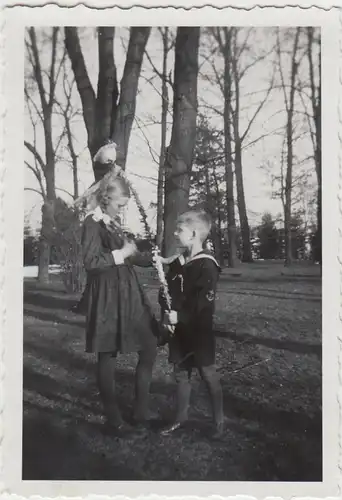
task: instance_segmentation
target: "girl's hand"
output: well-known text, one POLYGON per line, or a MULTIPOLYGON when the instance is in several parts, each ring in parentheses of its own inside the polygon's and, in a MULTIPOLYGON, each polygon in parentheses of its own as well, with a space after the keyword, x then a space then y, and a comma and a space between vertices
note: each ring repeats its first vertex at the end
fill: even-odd
POLYGON ((167 322, 171 325, 176 325, 178 322, 178 316, 177 311, 172 310, 170 311, 165 313, 165 315, 167 322))
POLYGON ((129 240, 131 241, 125 241, 125 242, 121 250, 124 259, 125 259, 133 255, 137 252, 137 248, 136 244, 133 241, 129 240))

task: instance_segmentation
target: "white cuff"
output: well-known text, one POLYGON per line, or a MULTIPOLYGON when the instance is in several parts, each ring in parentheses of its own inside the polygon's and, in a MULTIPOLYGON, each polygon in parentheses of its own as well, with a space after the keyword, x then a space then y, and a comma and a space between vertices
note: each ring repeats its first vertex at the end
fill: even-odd
POLYGON ((112 254, 114 259, 114 263, 117 265, 122 265, 124 262, 124 258, 121 250, 115 250, 111 252, 113 253, 112 254))

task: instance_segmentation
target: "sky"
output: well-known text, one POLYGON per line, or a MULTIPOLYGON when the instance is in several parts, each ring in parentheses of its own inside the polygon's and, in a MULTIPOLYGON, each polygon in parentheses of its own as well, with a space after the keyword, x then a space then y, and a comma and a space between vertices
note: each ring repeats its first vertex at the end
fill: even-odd
MULTIPOLYGON (((260 137, 265 136, 243 151, 243 172, 246 202, 250 225, 258 225, 265 210, 276 216, 283 210, 279 199, 272 199, 272 186, 270 174, 279 175, 281 153, 284 134, 279 132, 285 125, 284 97, 281 89, 275 89, 261 110, 252 126, 245 143, 251 143, 260 137)), ((157 161, 160 147, 161 83, 159 77, 151 78, 154 74, 150 63, 145 56, 142 68, 137 99, 136 118, 130 139, 126 169, 128 176, 136 188, 146 209, 156 200, 157 161)), ((206 36, 202 31, 199 54, 200 73, 198 80, 198 94, 199 112, 204 113, 215 127, 223 130, 223 120, 221 116, 208 111, 207 105, 223 110, 223 100, 219 88, 212 83, 213 75, 212 62, 220 73, 223 67, 222 61, 218 55, 213 55, 207 59, 208 51, 213 49, 206 36)), ((240 135, 244 132, 271 81, 274 54, 251 67, 241 82, 241 108, 240 135)), ((79 193, 83 192, 93 181, 93 175, 90 156, 86 146, 87 140, 83 119, 80 114, 72 123, 76 151, 79 155, 79 193)), ((90 79, 96 91, 98 69, 96 32, 94 28, 80 28, 79 32, 84 56, 90 79)), ((269 51, 275 41, 273 28, 256 28, 249 39, 253 49, 240 60, 241 68, 251 63, 254 57, 269 51)), ((72 199, 65 191, 72 192, 72 176, 67 149, 62 141, 56 171, 57 194, 68 202, 72 199)), ((33 191, 25 191, 25 215, 32 228, 38 230, 40 225, 42 197, 33 191)), ((119 82, 122 75, 129 32, 129 28, 116 28, 114 50, 119 82)), ((147 51, 154 65, 161 71, 162 59, 161 35, 153 28, 147 46, 147 51)), ((311 138, 307 135, 295 142, 295 153, 299 160, 312 154, 311 138)), ((135 232, 141 231, 137 209, 131 199, 126 216, 127 225, 135 232)), ((303 166, 310 175, 310 189, 306 190, 304 197, 310 199, 316 183, 313 161, 307 161, 303 166)), ((37 181, 32 173, 26 167, 25 174, 25 188, 37 189, 37 181)), ((26 108, 25 121, 25 139, 33 142, 33 128, 26 108)), ((55 142, 60 135, 62 123, 57 113, 53 118, 55 142)), ((44 145, 42 129, 37 125, 37 147, 44 157, 44 145)), ((282 67, 285 80, 289 78, 290 57, 284 53, 282 67)), ((172 92, 169 87, 170 108, 167 144, 170 140, 172 120, 172 92)), ((80 99, 76 87, 71 97, 74 108, 81 110, 80 99)), ((42 67, 47 67, 49 60, 49 52, 46 48, 40 51, 42 67)), ((308 77, 308 68, 303 59, 300 76, 304 82, 308 77)), ((38 46, 42 49, 42 38, 48 29, 37 30, 38 46)), ((167 68, 172 72, 174 63, 174 52, 170 51, 167 68)), ((155 224, 155 210, 148 210, 151 225, 155 224)), ((296 107, 301 114, 305 108, 297 96, 296 107)), ((60 82, 57 86, 57 96, 63 101, 62 86, 60 82)), ((30 72, 30 64, 26 58, 25 74, 27 78, 30 72)), ((241 29, 240 40, 246 40, 247 29, 241 29)), ((26 149, 25 160, 32 163, 32 157, 26 149)), ((33 101, 39 105, 38 95, 33 92, 33 101)), ((280 31, 283 40, 287 34, 284 29, 280 31)), ((59 55, 62 50, 62 37, 59 46, 59 55)), ((287 52, 289 48, 287 41, 284 46, 287 52)), ((308 125, 302 125, 306 131, 308 125)))

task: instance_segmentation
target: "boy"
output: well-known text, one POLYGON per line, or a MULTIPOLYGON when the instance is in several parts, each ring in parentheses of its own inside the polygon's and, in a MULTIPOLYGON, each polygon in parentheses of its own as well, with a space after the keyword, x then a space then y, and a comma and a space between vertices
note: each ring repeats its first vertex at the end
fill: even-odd
MULTIPOLYGON (((187 419, 191 390, 191 377, 193 369, 197 368, 208 389, 210 395, 217 436, 221 435, 224 429, 224 419, 221 383, 215 365, 215 339, 213 331, 213 319, 216 289, 220 271, 220 267, 213 256, 202 248, 211 228, 211 222, 209 216, 204 211, 190 210, 179 217, 175 234, 181 247, 186 249, 185 254, 169 259, 160 258, 162 263, 170 264, 168 276, 169 290, 172 300, 172 310, 164 313, 164 320, 166 324, 175 326, 175 331, 169 342, 169 361, 174 364, 174 371, 177 384, 177 408, 174 422, 162 431, 162 435, 168 435, 180 428, 187 419)), ((161 299, 161 306, 165 310, 165 305, 161 299)))

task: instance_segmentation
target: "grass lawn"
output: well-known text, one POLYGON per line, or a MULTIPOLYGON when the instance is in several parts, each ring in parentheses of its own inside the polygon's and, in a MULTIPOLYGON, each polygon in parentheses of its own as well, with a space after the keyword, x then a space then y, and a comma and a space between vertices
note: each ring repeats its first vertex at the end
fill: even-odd
MULTIPOLYGON (((23 480, 142 480, 281 481, 322 481, 321 378, 321 281, 317 266, 297 266, 286 272, 281 264, 261 262, 242 266, 236 270, 224 270, 220 280, 215 320, 217 337, 217 362, 222 374, 225 412, 228 418, 228 430, 220 442, 210 438, 211 416, 206 390, 199 378, 194 378, 189 427, 170 437, 160 437, 156 428, 130 440, 120 440, 104 433, 102 410, 95 381, 95 357, 84 353, 84 318, 67 311, 75 297, 66 293, 56 277, 49 286, 42 286, 32 279, 25 280, 24 313, 24 355, 23 480)), ((160 348, 154 371, 151 400, 152 409, 160 415, 160 423, 167 423, 172 415, 174 388, 171 369, 167 361, 167 347, 160 348)), ((129 418, 132 405, 136 354, 119 356, 117 386, 125 418, 129 418)), ((141 276, 151 301, 157 305, 157 284, 151 273, 143 271, 141 276)))

